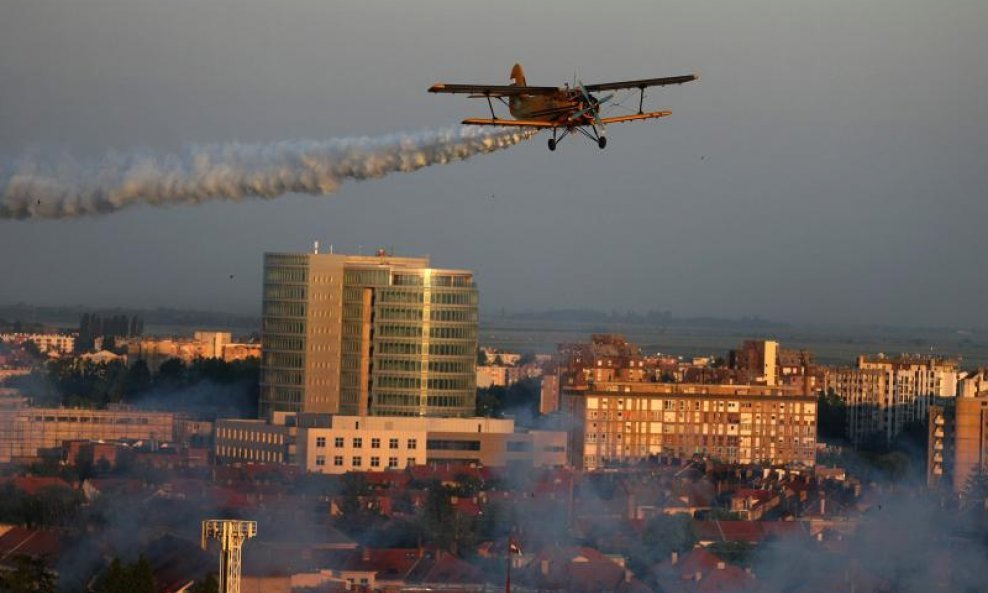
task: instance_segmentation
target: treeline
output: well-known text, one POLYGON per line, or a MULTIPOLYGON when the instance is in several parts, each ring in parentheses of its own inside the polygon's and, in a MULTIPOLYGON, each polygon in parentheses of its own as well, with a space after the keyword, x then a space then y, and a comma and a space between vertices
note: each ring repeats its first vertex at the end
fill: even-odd
POLYGON ((189 365, 178 359, 169 359, 154 374, 144 360, 137 360, 128 365, 121 361, 99 363, 77 359, 55 359, 26 377, 11 379, 12 384, 31 396, 35 405, 95 408, 105 408, 111 404, 131 404, 177 412, 184 411, 203 417, 212 417, 219 414, 235 416, 256 416, 259 378, 259 361, 255 359, 227 362, 220 359, 198 359, 189 365))
MULTIPOLYGON (((187 310, 163 308, 149 309, 127 308, 102 309, 104 315, 119 315, 138 316, 150 325, 195 328, 209 327, 214 328, 233 328, 244 329, 259 328, 260 320, 257 316, 225 312, 187 310)), ((50 325, 67 326, 75 324, 83 313, 92 312, 92 309, 76 306, 40 306, 25 304, 0 305, 0 318, 13 319, 29 319, 50 325)))
POLYGON ((539 404, 541 396, 541 381, 537 378, 526 378, 507 387, 499 386, 477 389, 476 412, 478 416, 496 418, 513 417, 519 426, 531 427, 535 424, 539 416, 539 404))
POLYGON ((50 330, 40 323, 26 322, 16 319, 13 321, 9 321, 0 317, 0 333, 44 333, 50 330))
POLYGON ((76 351, 81 352, 93 349, 96 339, 104 336, 121 337, 134 337, 142 335, 144 330, 144 322, 139 316, 117 315, 103 317, 94 313, 84 313, 80 320, 79 335, 75 343, 76 351))
POLYGON ((612 311, 608 312, 591 309, 564 309, 533 312, 501 312, 497 315, 485 316, 485 320, 496 322, 503 320, 532 322, 533 321, 555 323, 598 324, 618 324, 666 326, 740 327, 786 327, 784 323, 764 319, 757 316, 748 316, 737 318, 701 317, 676 317, 668 310, 650 310, 644 313, 633 311, 612 311))
POLYGON ((35 494, 29 494, 19 489, 12 483, 7 483, 0 486, 0 523, 18 525, 30 528, 63 528, 76 526, 85 501, 81 492, 64 486, 48 486, 41 489, 35 494))

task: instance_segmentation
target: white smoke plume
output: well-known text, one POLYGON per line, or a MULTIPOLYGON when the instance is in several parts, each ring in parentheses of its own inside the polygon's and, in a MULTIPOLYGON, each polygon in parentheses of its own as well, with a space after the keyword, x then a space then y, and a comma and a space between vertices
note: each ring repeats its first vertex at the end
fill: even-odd
POLYGON ((67 156, 46 155, 23 157, 8 164, 0 164, 0 219, 68 218, 109 213, 140 203, 161 206, 198 203, 208 200, 240 200, 247 197, 272 199, 289 193, 330 194, 337 190, 342 181, 376 178, 395 172, 411 172, 431 165, 448 163, 510 147, 534 135, 534 131, 466 126, 378 137, 286 141, 270 144, 231 143, 189 146, 177 155, 159 155, 146 151, 111 153, 93 161, 80 161, 67 156))

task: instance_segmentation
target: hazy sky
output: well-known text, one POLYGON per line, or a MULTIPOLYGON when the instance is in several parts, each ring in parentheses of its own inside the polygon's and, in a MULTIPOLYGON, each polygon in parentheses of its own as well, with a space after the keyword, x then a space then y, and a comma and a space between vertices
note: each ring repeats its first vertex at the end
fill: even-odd
POLYGON ((482 102, 425 93, 435 81, 504 83, 515 60, 524 63, 530 84, 562 84, 577 75, 587 83, 699 72, 699 82, 653 92, 647 104, 675 112, 665 120, 611 126, 606 151, 570 137, 550 154, 543 135, 512 149, 465 162, 344 186, 338 194, 163 209, 139 207, 98 218, 57 221, 0 221, 0 303, 171 306, 259 313, 262 252, 308 249, 314 239, 344 252, 388 247, 403 255, 431 254, 435 266, 474 269, 485 309, 527 310, 553 308, 668 309, 679 315, 754 315, 792 321, 985 327, 988 163, 988 4, 982 0, 838 0, 599 2, 556 1, 438 2, 336 2, 329 0, 0 0, 0 155, 8 159, 39 147, 57 147, 85 157, 138 146, 171 152, 188 143, 373 135, 446 126, 486 111, 482 102))

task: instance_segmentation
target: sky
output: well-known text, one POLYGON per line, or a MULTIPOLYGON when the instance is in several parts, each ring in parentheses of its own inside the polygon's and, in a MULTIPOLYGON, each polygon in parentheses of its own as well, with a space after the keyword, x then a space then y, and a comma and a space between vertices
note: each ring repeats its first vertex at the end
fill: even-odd
POLYGON ((506 83, 512 64, 522 62, 530 85, 593 82, 698 73, 698 82, 650 92, 645 105, 674 112, 668 119, 610 126, 606 151, 573 137, 549 153, 545 133, 505 151, 377 180, 345 183, 336 194, 164 208, 140 206, 99 217, 65 220, 0 220, 0 303, 189 308, 259 314, 263 252, 308 250, 315 239, 339 252, 369 253, 382 246, 400 255, 430 255, 434 266, 474 270, 484 311, 589 308, 604 310, 671 310, 675 315, 756 316, 788 322, 985 328, 988 146, 988 4, 980 0, 842 0, 658 1, 338 2, 331 0, 1 0, 0 5, 0 164, 32 151, 59 150, 84 158, 139 148, 170 154, 191 143, 276 141, 376 135, 447 127, 487 111, 482 101, 426 93, 432 82, 506 83))

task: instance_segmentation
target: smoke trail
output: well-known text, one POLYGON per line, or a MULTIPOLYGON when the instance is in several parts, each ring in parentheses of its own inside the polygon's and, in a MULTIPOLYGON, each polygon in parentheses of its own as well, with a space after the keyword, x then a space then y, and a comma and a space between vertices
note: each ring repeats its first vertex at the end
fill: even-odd
POLYGON ((139 203, 161 206, 198 203, 212 199, 239 201, 246 197, 274 198, 289 193, 327 194, 335 192, 343 180, 377 178, 393 172, 408 172, 436 164, 443 164, 510 147, 534 135, 534 131, 464 126, 460 127, 371 138, 348 138, 319 141, 294 140, 268 144, 228 143, 186 147, 179 155, 157 155, 149 152, 109 153, 98 160, 82 162, 65 156, 23 157, 0 169, 0 219, 67 218, 108 213, 139 203))

